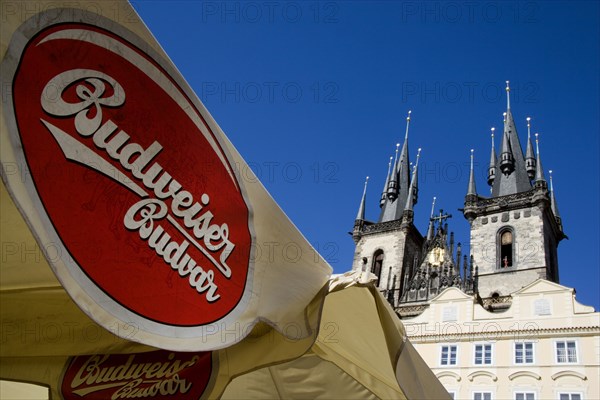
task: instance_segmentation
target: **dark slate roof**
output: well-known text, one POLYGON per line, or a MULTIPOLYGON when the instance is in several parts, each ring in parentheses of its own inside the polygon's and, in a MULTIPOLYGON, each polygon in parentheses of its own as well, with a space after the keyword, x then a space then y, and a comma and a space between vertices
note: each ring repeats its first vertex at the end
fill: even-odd
POLYGON ((368 181, 369 177, 366 177, 363 193, 359 208, 357 215, 356 220, 363 220, 364 222, 365 216, 365 212, 366 194, 368 181))
POLYGON ((411 177, 408 146, 408 134, 410 119, 410 110, 407 119, 406 131, 403 146, 394 164, 390 180, 396 182, 397 186, 396 196, 391 198, 387 198, 382 208, 381 214, 378 222, 383 222, 396 220, 402 218, 403 212, 407 203, 411 181, 411 177))
MULTIPOLYGON (((551 202, 551 209, 553 213, 556 218, 560 218, 560 215, 558 210, 557 203, 555 197, 555 191, 554 193, 552 174, 550 174, 550 178, 551 202)), ((552 171, 549 172, 552 173, 552 171)))
POLYGON ((541 181, 545 182, 545 177, 543 171, 540 154, 539 147, 539 141, 537 137, 536 138, 536 148, 537 156, 536 167, 535 182, 541 181))
MULTIPOLYGON (((510 146, 514 159, 514 171, 507 175, 503 174, 498 167, 499 161, 496 164, 496 177, 492 186, 492 196, 495 197, 508 195, 527 191, 531 190, 531 184, 526 170, 523 152, 519 140, 513 117, 510 108, 507 108, 506 122, 504 125, 504 136, 508 141, 507 146, 510 146)), ((504 142, 503 147, 502 151, 504 151, 504 142)))
POLYGON ((475 195, 477 194, 474 175, 473 153, 473 148, 471 151, 471 156, 470 163, 471 161, 470 168, 470 174, 468 188, 467 195, 475 195))

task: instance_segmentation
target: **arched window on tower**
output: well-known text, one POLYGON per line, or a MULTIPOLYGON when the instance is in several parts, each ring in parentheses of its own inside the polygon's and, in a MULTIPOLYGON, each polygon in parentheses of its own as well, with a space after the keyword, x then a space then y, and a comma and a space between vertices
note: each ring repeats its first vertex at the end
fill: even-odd
POLYGON ((511 267, 514 265, 514 231, 510 228, 504 228, 499 231, 498 236, 498 254, 499 256, 497 264, 499 269, 511 267))
POLYGON ((376 282, 376 286, 379 287, 383 262, 384 254, 383 250, 380 249, 375 252, 373 256, 373 262, 372 266, 371 271, 377 278, 376 282))

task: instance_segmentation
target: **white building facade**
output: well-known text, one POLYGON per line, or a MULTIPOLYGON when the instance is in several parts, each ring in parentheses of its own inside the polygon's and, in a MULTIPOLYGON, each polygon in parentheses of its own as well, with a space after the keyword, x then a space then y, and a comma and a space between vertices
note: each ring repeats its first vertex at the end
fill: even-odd
POLYGON ((573 289, 540 279, 512 294, 512 305, 503 312, 489 312, 471 296, 456 288, 448 288, 430 302, 428 308, 419 316, 403 320, 409 339, 452 396, 456 399, 490 400, 501 399, 528 400, 552 399, 561 400, 600 399, 600 314, 591 307, 582 305, 576 301, 573 289))

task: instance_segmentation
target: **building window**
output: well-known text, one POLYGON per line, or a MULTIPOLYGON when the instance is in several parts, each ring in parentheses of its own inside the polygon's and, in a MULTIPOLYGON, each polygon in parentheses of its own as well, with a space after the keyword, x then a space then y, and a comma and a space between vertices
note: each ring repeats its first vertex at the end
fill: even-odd
POLYGON ((492 365, 492 344, 479 344, 475 346, 475 352, 474 363, 477 365, 492 365))
POLYGON ((384 255, 383 250, 377 250, 374 254, 373 258, 373 262, 372 266, 371 271, 376 277, 377 278, 376 282, 376 286, 379 287, 380 285, 380 281, 383 262, 384 255))
POLYGON ((492 400, 492 393, 490 392, 474 392, 473 395, 473 400, 492 400))
POLYGON ((536 400, 535 393, 536 392, 516 392, 515 395, 515 400, 536 400))
POLYGON ((559 400, 583 400, 581 393, 559 393, 559 400))
POLYGON ((452 345, 450 346, 442 346, 441 349, 441 353, 440 364, 443 366, 452 365, 456 365, 457 363, 457 347, 456 345, 452 345))
POLYGON ((556 363, 578 363, 577 348, 576 341, 557 341, 556 344, 556 363))
POLYGON ((520 342, 515 344, 514 360, 515 364, 530 364, 534 363, 534 344, 531 342, 520 342))
POLYGON ((514 259, 514 233, 512 229, 508 228, 505 228, 499 231, 498 238, 498 253, 499 255, 498 266, 500 269, 505 268, 512 267, 514 259))

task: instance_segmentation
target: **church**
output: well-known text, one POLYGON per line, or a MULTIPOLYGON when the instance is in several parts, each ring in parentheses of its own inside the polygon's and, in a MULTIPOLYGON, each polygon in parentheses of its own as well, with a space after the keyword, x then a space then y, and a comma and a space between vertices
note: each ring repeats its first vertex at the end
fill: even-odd
POLYGON ((351 270, 372 272, 377 286, 402 320, 408 337, 454 399, 492 400, 497 399, 532 400, 544 399, 575 400, 600 398, 600 313, 576 301, 574 289, 560 285, 557 248, 565 236, 553 188, 551 170, 548 178, 543 168, 538 139, 532 139, 528 117, 526 143, 522 148, 510 107, 510 85, 506 82, 507 103, 499 150, 495 148, 495 133, 493 128, 487 182, 491 188, 491 197, 478 194, 471 153, 470 174, 462 212, 470 227, 470 244, 468 254, 457 244, 447 222, 450 215, 432 205, 427 232, 423 235, 415 226, 414 207, 418 200, 418 172, 420 148, 413 166, 409 160, 408 136, 410 123, 410 110, 407 117, 405 138, 401 148, 397 144, 395 157, 390 158, 384 187, 378 199, 380 212, 377 222, 365 220, 367 181, 351 234, 356 246, 351 270))

